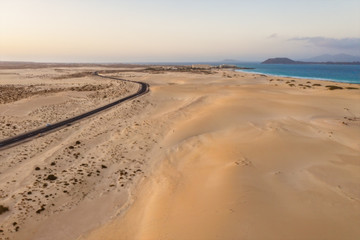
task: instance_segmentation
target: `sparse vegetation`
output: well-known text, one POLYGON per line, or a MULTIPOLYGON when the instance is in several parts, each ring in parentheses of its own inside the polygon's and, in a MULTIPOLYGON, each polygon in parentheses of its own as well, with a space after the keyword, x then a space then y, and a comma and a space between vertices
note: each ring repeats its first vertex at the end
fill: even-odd
POLYGON ((353 89, 358 89, 360 88, 352 87, 346 87, 346 89, 355 90, 353 89))
MULTIPOLYGON (((33 96, 40 96, 46 94, 52 94, 60 92, 71 91, 76 91, 80 92, 87 91, 94 91, 92 92, 108 89, 112 89, 110 88, 114 86, 112 84, 108 84, 98 85, 87 84, 83 86, 73 87, 58 87, 46 88, 45 85, 38 84, 38 85, 23 86, 19 85, 6 85, 0 86, 0 104, 4 104, 17 101, 26 98, 33 96)), ((60 77, 59 79, 64 79, 60 77)))
POLYGON ((92 75, 94 73, 90 72, 80 72, 78 73, 68 74, 60 76, 54 77, 54 79, 62 79, 75 78, 79 78, 92 75))

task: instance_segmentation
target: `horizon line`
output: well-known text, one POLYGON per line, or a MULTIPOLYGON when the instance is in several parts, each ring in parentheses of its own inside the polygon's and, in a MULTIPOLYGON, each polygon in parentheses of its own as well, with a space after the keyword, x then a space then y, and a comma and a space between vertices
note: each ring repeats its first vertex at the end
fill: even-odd
POLYGON ((60 61, 38 61, 18 60, 0 60, 0 63, 22 63, 51 64, 105 64, 146 64, 167 63, 224 63, 228 62, 237 63, 254 63, 263 62, 261 61, 254 61, 234 60, 221 60, 215 61, 217 60, 209 61, 132 61, 126 62, 128 61, 120 62, 122 61, 106 62, 94 62, 76 61, 72 62, 60 61))

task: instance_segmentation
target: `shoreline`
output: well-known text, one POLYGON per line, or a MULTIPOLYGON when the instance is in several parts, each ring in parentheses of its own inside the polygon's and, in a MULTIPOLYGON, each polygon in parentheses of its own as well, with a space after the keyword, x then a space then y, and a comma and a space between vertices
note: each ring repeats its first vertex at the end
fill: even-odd
POLYGON ((289 75, 283 75, 275 74, 265 73, 254 71, 248 71, 239 69, 238 71, 237 69, 234 71, 240 72, 256 74, 263 74, 268 76, 279 77, 290 78, 294 78, 308 80, 315 80, 332 82, 339 83, 344 83, 360 85, 360 81, 359 83, 350 82, 350 80, 345 80, 333 79, 323 78, 309 77, 305 77, 289 75))

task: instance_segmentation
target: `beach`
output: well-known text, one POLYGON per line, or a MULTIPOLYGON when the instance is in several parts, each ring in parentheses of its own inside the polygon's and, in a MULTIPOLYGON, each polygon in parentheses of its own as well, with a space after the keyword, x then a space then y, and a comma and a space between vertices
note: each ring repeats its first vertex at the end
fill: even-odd
POLYGON ((354 239, 360 238, 360 143, 360 85, 239 72, 230 69, 161 67, 110 67, 105 69, 99 66, 57 67, 29 69, 1 69, 0 140, 68 118, 119 99, 137 91, 138 86, 133 83, 101 78, 92 74, 95 70, 103 75, 149 83, 151 92, 60 130, 0 151, 0 204, 10 209, 0 215, 0 239, 76 239, 80 240, 115 239, 354 239))

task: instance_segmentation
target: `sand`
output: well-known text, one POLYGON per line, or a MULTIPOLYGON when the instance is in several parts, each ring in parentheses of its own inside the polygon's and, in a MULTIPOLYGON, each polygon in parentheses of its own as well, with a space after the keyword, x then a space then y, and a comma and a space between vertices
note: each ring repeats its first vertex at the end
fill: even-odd
MULTIPOLYGON (((358 239, 360 235, 360 148, 360 93, 359 86, 315 80, 273 77, 227 70, 195 71, 188 72, 172 70, 133 71, 113 73, 107 75, 146 82, 151 85, 151 93, 67 128, 12 148, 0 151, 1 204, 11 210, 0 215, 2 237, 10 239, 239 239, 358 239), (53 181, 45 180, 50 173, 59 177, 53 181), (329 90, 328 85, 336 85, 344 89, 329 90)), ((71 109, 91 101, 86 107, 101 105, 105 100, 86 91, 66 91, 70 85, 102 85, 117 84, 121 96, 134 90, 133 86, 88 76, 58 80, 51 77, 63 74, 52 69, 0 70, 16 73, 11 81, 1 75, 1 85, 8 85, 23 78, 21 86, 37 79, 54 88, 53 83, 70 84, 53 93, 36 95, 0 105, 0 109, 9 109, 5 115, 1 110, 3 136, 13 134, 3 123, 16 124, 17 129, 27 129, 25 122, 34 122, 36 117, 56 115, 62 104, 72 99, 71 109), (30 79, 30 73, 38 76, 30 79)), ((66 67, 67 74, 101 68, 76 68, 66 67)))

